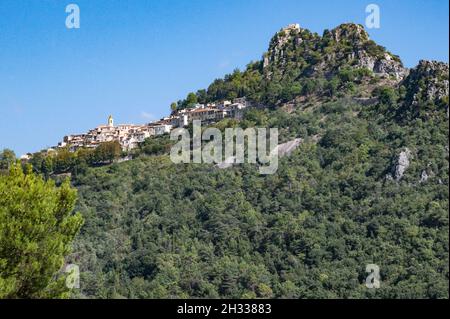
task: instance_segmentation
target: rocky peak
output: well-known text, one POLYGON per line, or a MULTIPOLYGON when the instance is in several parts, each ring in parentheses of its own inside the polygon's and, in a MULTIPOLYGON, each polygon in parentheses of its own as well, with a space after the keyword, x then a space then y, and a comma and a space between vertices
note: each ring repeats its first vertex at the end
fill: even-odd
POLYGON ((358 24, 350 23, 345 23, 347 24, 342 24, 330 31, 324 31, 324 38, 330 36, 333 41, 338 42, 344 41, 346 42, 350 42, 354 44, 361 44, 369 40, 369 36, 362 25, 358 24))
POLYGON ((264 56, 264 67, 266 67, 272 62, 276 62, 283 58, 285 46, 289 42, 291 38, 297 38, 296 43, 299 44, 303 41, 299 35, 302 30, 298 24, 290 24, 275 34, 275 36, 271 40, 269 48, 269 52, 264 56))
POLYGON ((282 29, 282 33, 283 32, 300 31, 300 27, 298 23, 293 23, 295 24, 290 24, 286 27, 282 29))
POLYGON ((417 66, 411 70, 408 76, 403 83, 407 90, 406 103, 408 105, 416 106, 423 102, 428 101, 437 102, 449 96, 449 64, 436 61, 421 60, 417 66))
POLYGON ((273 73, 284 74, 286 70, 287 65, 301 76, 311 77, 316 75, 330 77, 343 68, 347 67, 368 69, 380 77, 388 77, 400 81, 408 73, 398 57, 390 53, 370 39, 368 34, 362 25, 350 23, 345 23, 331 30, 326 30, 322 37, 305 29, 300 28, 299 24, 291 24, 276 33, 270 43, 268 52, 264 56, 263 66, 266 71, 266 75, 269 79, 273 73))

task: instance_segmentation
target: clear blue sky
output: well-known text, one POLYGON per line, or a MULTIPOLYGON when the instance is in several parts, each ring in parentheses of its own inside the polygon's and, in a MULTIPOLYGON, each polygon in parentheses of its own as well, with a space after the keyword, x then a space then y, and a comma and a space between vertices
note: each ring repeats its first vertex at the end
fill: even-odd
POLYGON ((113 114, 117 123, 144 123, 167 114, 170 102, 183 98, 187 93, 207 86, 212 80, 261 57, 274 33, 289 23, 298 23, 303 27, 322 34, 324 28, 332 28, 343 22, 354 22, 364 24, 366 4, 377 3, 381 10, 381 28, 368 30, 371 38, 401 57, 406 66, 412 67, 421 59, 434 59, 448 62, 448 41, 449 9, 447 0, 409 1, 369 1, 353 0, 331 1, 271 0, 135 0, 129 1, 107 0, 0 0, 0 149, 11 148, 19 155, 54 145, 69 133, 80 133, 105 122, 109 114, 113 114), (78 3, 81 13, 81 29, 69 30, 65 28, 65 7, 70 3, 78 3))

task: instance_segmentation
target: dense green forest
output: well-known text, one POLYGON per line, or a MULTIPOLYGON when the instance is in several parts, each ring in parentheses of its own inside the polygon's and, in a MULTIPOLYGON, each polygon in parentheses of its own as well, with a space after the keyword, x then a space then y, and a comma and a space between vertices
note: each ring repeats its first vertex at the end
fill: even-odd
POLYGON ((306 142, 290 156, 282 159, 277 174, 267 176, 259 175, 256 167, 246 164, 225 170, 202 164, 172 164, 167 155, 143 157, 124 163, 88 170, 73 181, 79 192, 78 208, 87 220, 77 240, 71 260, 81 265, 83 286, 78 296, 109 298, 147 298, 202 297, 251 298, 255 297, 298 298, 402 298, 448 298, 448 148, 448 123, 444 109, 435 109, 432 118, 425 120, 419 117, 405 124, 395 117, 386 116, 384 103, 366 107, 341 99, 310 111, 287 114, 282 111, 251 111, 246 120, 258 126, 279 127, 283 133, 282 139, 289 139, 292 135, 306 137, 306 142), (390 174, 398 154, 406 146, 414 152, 414 160, 399 182, 385 177, 390 174), (380 266, 382 289, 367 289, 364 284, 366 276, 365 267, 369 262, 380 266), (420 182, 422 170, 427 170, 432 177, 420 182), (317 144, 307 137, 315 134, 323 136, 317 144))
MULTIPOLYGON (((73 298, 449 298, 449 178, 448 63, 421 61, 417 67, 407 70, 398 58, 370 40, 361 26, 346 24, 324 32, 323 37, 299 28, 283 29, 275 35, 261 61, 253 62, 243 71, 236 71, 171 105, 172 111, 198 103, 214 102, 245 96, 254 106, 247 109, 241 121, 227 119, 213 125, 221 129, 232 126, 279 128, 279 143, 301 137, 303 141, 293 153, 280 159, 277 173, 270 175, 260 175, 255 164, 240 164, 224 170, 210 164, 173 164, 168 156, 172 142, 167 135, 148 139, 132 154, 133 160, 116 162, 123 155, 113 143, 93 151, 80 150, 76 153, 35 154, 30 161, 35 172, 59 183, 69 172, 79 195, 74 209, 84 217, 84 223, 65 262, 79 265, 81 272, 81 287, 72 291, 73 298), (381 285, 380 289, 368 289, 365 284, 367 264, 376 264, 380 267, 381 285)), ((0 155, 0 169, 11 162, 11 153, 0 155)))

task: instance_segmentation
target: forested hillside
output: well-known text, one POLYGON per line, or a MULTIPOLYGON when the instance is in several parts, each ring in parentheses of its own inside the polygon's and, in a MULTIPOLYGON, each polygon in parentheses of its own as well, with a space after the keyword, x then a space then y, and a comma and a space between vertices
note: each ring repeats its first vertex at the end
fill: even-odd
POLYGON ((147 140, 134 160, 100 167, 84 167, 73 171, 73 184, 78 190, 77 209, 86 219, 69 260, 79 265, 82 272, 81 289, 73 297, 102 298, 386 298, 449 298, 448 150, 448 64, 424 61, 411 70, 404 68, 399 58, 372 42, 361 25, 345 24, 320 36, 298 27, 284 29, 275 35, 261 61, 251 63, 244 72, 236 71, 174 105, 182 109, 194 100, 202 103, 245 96, 257 106, 248 110, 241 122, 227 121, 215 124, 219 129, 233 124, 248 127, 278 127, 281 142, 300 137, 305 140, 292 154, 281 159, 276 175, 260 175, 256 165, 242 164, 225 170, 206 164, 173 164, 167 155, 171 144, 167 136, 147 140), (378 264, 381 272, 381 289, 369 289, 365 287, 366 264, 378 264))

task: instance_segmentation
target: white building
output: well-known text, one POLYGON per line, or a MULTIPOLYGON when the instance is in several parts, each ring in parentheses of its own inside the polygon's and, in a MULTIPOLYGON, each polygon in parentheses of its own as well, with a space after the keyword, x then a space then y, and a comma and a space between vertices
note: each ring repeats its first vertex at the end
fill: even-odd
POLYGON ((171 129, 172 129, 172 125, 168 124, 158 124, 153 126, 155 133, 155 135, 162 135, 166 133, 170 133, 171 129))

